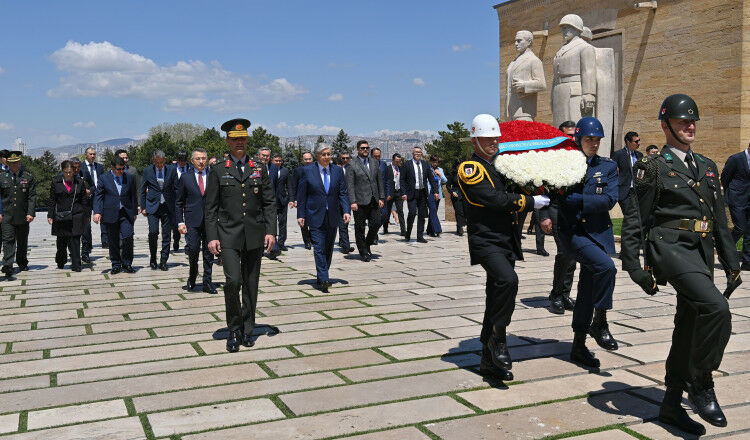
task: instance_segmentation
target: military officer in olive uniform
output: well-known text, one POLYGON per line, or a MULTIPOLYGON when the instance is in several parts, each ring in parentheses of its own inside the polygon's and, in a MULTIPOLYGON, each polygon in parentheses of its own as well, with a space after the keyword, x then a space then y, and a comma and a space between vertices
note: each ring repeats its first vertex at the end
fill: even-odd
POLYGON ((736 250, 727 223, 718 169, 716 163, 692 150, 699 118, 698 107, 688 95, 678 94, 667 97, 662 104, 658 118, 666 137, 666 145, 658 156, 641 158, 634 166, 634 194, 631 198, 631 207, 625 215, 622 230, 622 261, 631 278, 652 296, 660 285, 671 284, 677 292, 677 305, 671 349, 666 362, 665 392, 658 420, 699 436, 705 432, 704 427, 690 418, 680 404, 684 390, 703 419, 715 426, 727 426, 727 421, 716 399, 711 372, 718 369, 731 332, 731 318, 727 298, 741 282, 736 250), (713 281, 714 246, 718 252, 719 260, 727 274, 728 284, 723 296, 713 281), (645 266, 641 266, 638 255, 641 247, 645 248, 645 266))
POLYGON ((22 152, 14 151, 8 155, 7 160, 9 169, 0 175, 0 190, 2 197, 3 216, 2 221, 3 263, 2 272, 8 277, 12 276, 14 259, 17 263, 20 271, 28 270, 27 248, 29 229, 29 224, 35 219, 36 187, 35 177, 21 166, 21 160, 22 152))
POLYGON ((231 151, 224 161, 213 165, 207 179, 205 214, 206 235, 210 252, 216 255, 222 254, 226 282, 224 286, 226 317, 229 330, 226 349, 230 352, 238 352, 240 343, 248 348, 254 345, 252 334, 254 329, 258 287, 261 261, 264 249, 269 253, 275 244, 276 226, 276 200, 266 166, 261 163, 255 163, 246 155, 249 121, 245 119, 234 119, 224 123, 220 128, 227 133, 227 143, 231 151))
POLYGON ((486 309, 480 339, 482 343, 482 355, 479 372, 507 381, 513 379, 512 364, 506 338, 506 328, 510 323, 518 287, 518 278, 514 270, 515 261, 523 259, 520 240, 520 230, 518 226, 518 214, 546 206, 550 200, 545 196, 528 196, 506 191, 505 180, 494 167, 492 160, 498 150, 499 124, 492 115, 480 114, 473 119, 471 127, 472 141, 475 151, 471 159, 460 164, 458 170, 458 185, 463 196, 465 214, 468 227, 468 241, 471 264, 481 264, 487 273, 486 290, 486 309))

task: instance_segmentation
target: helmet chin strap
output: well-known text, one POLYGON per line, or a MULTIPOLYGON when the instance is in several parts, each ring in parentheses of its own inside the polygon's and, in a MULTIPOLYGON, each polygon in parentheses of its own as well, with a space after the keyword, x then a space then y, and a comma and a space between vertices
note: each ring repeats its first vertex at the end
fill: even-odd
POLYGON ((690 144, 683 141, 676 133, 673 129, 668 119, 666 119, 665 122, 670 132, 673 136, 680 144, 685 145, 689 147, 691 145, 690 144))

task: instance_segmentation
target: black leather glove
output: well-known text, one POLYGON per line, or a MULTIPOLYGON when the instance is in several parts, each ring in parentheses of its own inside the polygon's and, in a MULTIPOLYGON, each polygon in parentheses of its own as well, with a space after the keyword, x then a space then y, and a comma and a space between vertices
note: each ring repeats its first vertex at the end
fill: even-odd
POLYGON ((651 273, 643 269, 639 269, 628 273, 630 278, 643 289, 645 293, 649 295, 653 295, 659 290, 657 285, 651 273))
POLYGON ((740 276, 742 271, 738 270, 728 270, 727 273, 727 286, 723 294, 725 298, 729 299, 734 290, 742 284, 742 280, 740 276))

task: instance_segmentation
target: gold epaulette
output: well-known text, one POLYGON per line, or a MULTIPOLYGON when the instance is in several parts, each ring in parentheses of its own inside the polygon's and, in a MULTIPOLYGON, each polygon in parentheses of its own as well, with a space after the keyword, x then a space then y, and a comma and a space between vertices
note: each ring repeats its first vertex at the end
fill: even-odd
POLYGON ((519 199, 518 199, 514 201, 514 204, 518 206, 517 212, 524 212, 526 204, 526 197, 520 194, 519 199))
POLYGON ((481 163, 474 161, 468 161, 461 163, 458 169, 458 176, 462 183, 469 185, 473 185, 477 184, 486 178, 487 178, 494 188, 494 185, 489 177, 485 168, 481 163))

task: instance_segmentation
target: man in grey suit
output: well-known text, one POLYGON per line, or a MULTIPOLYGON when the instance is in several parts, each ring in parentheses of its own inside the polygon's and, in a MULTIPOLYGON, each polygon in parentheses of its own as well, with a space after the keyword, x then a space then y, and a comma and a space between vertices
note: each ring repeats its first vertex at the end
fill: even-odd
POLYGON ((350 201, 355 221, 355 239, 359 253, 363 261, 368 262, 373 258, 369 248, 377 238, 377 234, 380 223, 380 210, 384 205, 385 193, 384 186, 378 162, 369 156, 369 145, 367 141, 361 139, 357 144, 357 158, 353 160, 346 174, 346 178, 350 201), (369 224, 369 229, 365 237, 366 222, 369 224))

